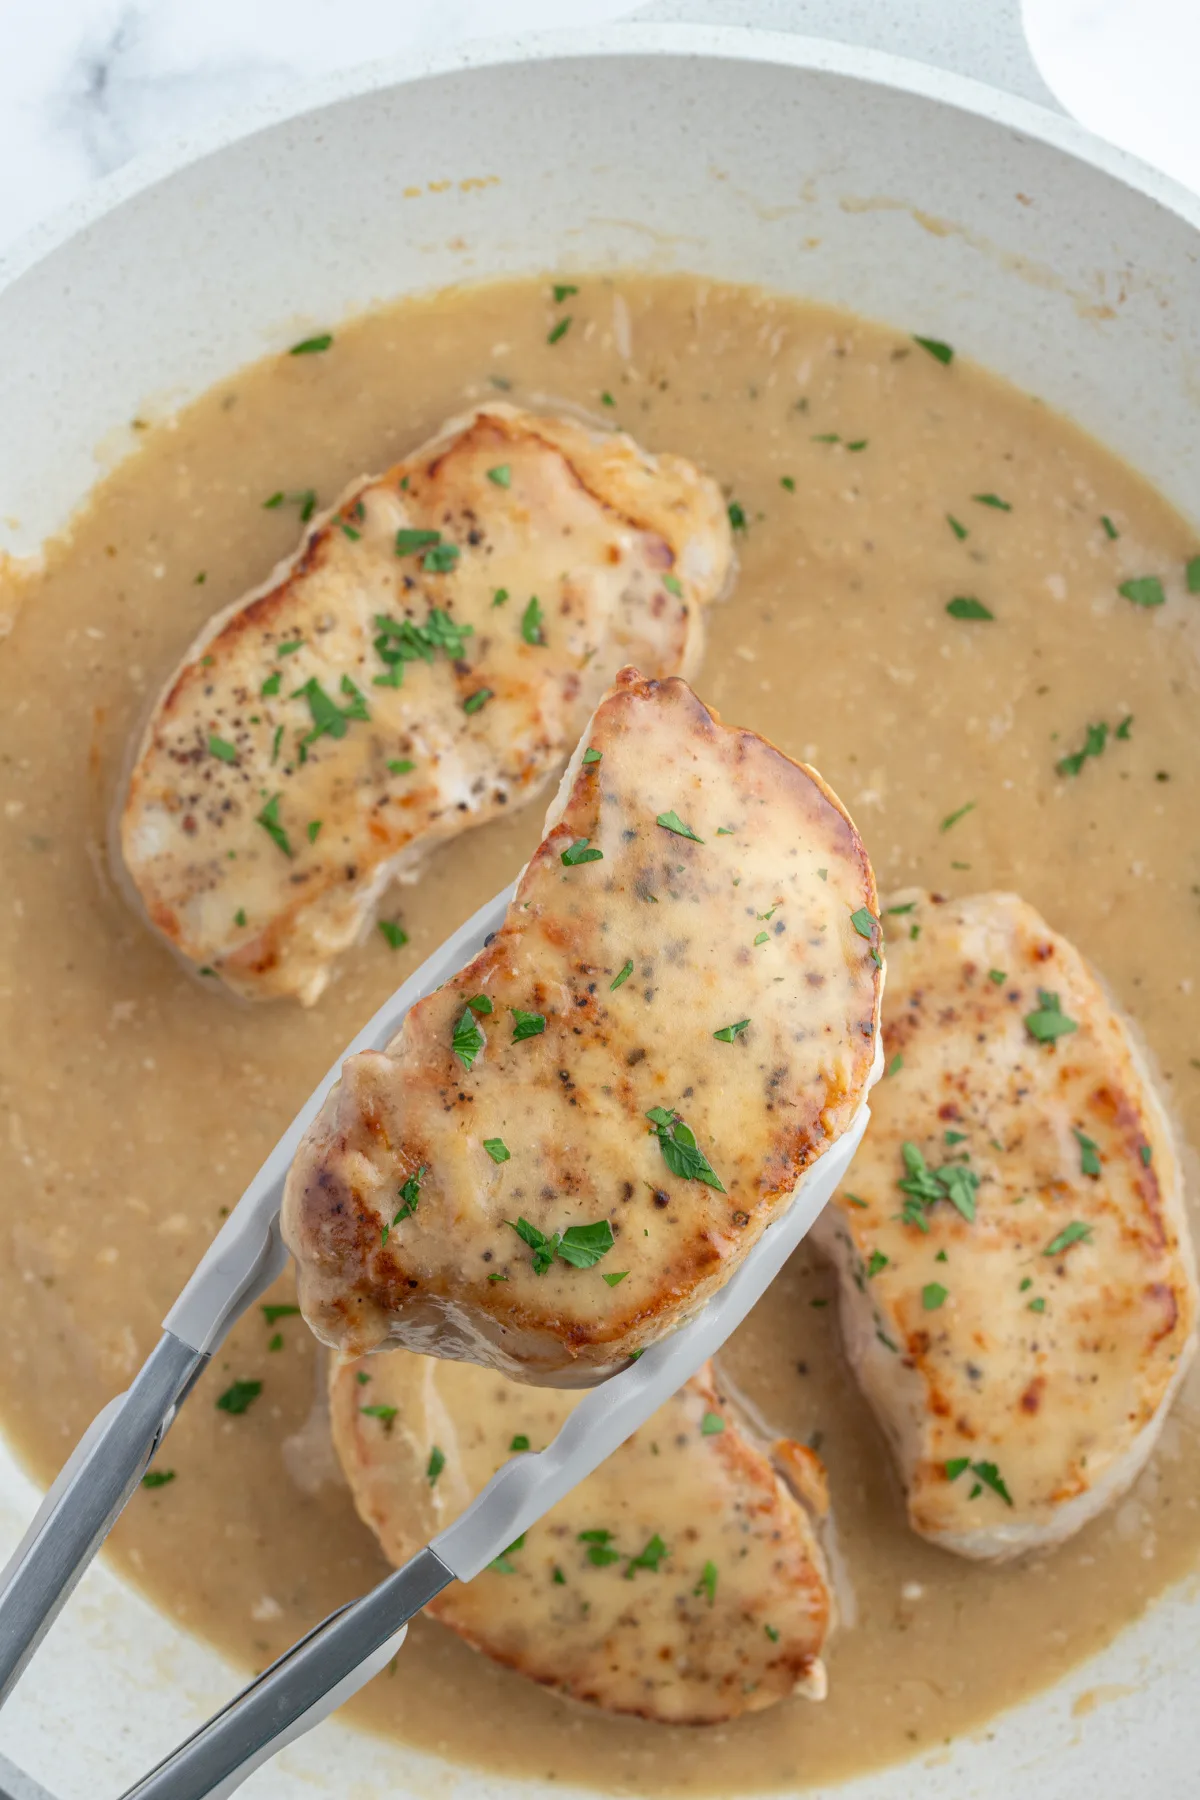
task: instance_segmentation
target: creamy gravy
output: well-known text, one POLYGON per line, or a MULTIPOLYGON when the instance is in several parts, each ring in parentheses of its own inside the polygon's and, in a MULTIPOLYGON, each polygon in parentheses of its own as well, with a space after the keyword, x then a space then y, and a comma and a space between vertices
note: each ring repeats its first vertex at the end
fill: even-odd
MULTIPOLYGON (((375 933, 315 1009, 241 1005, 186 976, 127 910, 106 869, 105 833, 126 744, 157 685, 206 615, 255 583, 297 540, 299 503, 263 508, 276 491, 330 499, 349 478, 378 469, 496 387, 527 403, 573 402, 717 473, 747 518, 735 597, 715 611, 698 689, 708 702, 818 766, 857 817, 883 888, 915 881, 951 894, 1002 885, 1022 892, 1093 959, 1146 1032, 1185 1130, 1200 1138, 1200 1049, 1192 984, 1200 975, 1200 782, 1194 740, 1200 682, 1200 599, 1186 595, 1182 567, 1199 546, 1184 522, 1124 465, 1039 404, 957 360, 947 368, 905 337, 823 309, 683 278, 588 279, 559 307, 542 281, 489 286, 396 306, 339 329, 327 354, 261 362, 146 434, 141 448, 102 483, 41 575, 1 600, 20 611, 0 655, 1 1051, 9 1160, 0 1271, 0 1415, 34 1474, 48 1481, 102 1402, 125 1384, 155 1340, 163 1313, 251 1173, 321 1073, 387 991, 520 865, 538 838, 542 803, 439 851, 400 905, 411 943, 396 953, 375 933), (1088 723, 1134 721, 1070 778, 1055 761, 1083 747, 1088 723), (1116 593, 1121 580, 1163 576, 1168 604, 1146 610, 1116 593), (951 597, 976 597, 996 615, 990 623, 947 617, 951 597)), ((661 1795, 821 1782, 940 1743, 1069 1670, 1195 1564, 1200 1541, 1200 1394, 1192 1381, 1134 1493, 1055 1556, 995 1572, 956 1561, 910 1535, 884 1447, 837 1350, 831 1277, 802 1251, 725 1353, 724 1372, 775 1429, 818 1444, 827 1462, 853 1620, 831 1643, 827 1702, 790 1701, 724 1729, 671 1729, 580 1712, 482 1659, 435 1622, 419 1621, 398 1666, 359 1697, 352 1716, 416 1745, 503 1772, 661 1795)), ((112 1539, 115 1560, 171 1615, 256 1668, 385 1568, 334 1469, 316 1405, 317 1354, 298 1317, 267 1324, 257 1309, 238 1326, 181 1416, 159 1461, 176 1479, 136 1497, 112 1539), (213 1404, 234 1379, 262 1381, 261 1395, 238 1417, 213 1404)))

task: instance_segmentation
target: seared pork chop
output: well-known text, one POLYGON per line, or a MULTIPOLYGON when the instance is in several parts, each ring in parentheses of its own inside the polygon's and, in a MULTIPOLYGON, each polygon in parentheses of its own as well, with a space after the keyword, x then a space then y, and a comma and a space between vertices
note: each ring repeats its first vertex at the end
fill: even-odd
POLYGON ((459 975, 413 1008, 387 1052, 354 1055, 295 1158, 283 1201, 283 1234, 297 1262, 301 1307, 319 1338, 351 1355, 393 1342, 428 1353, 483 1362, 523 1379, 570 1386, 595 1381, 690 1316, 731 1276, 807 1170, 851 1123, 871 1080, 882 974, 873 874, 854 826, 820 778, 752 733, 723 725, 680 680, 650 681, 626 669, 585 732, 500 931, 459 975))
POLYGON ((120 817, 120 855, 151 923, 180 954, 248 998, 319 997, 336 957, 363 933, 386 887, 432 845, 528 800, 567 752, 606 685, 628 659, 655 676, 691 670, 700 658, 702 609, 728 581, 732 559, 729 523, 718 487, 682 458, 648 456, 629 438, 495 404, 478 410, 379 478, 356 482, 308 531, 299 550, 258 589, 209 621, 158 699, 137 753, 120 817))
POLYGON ((841 1270, 841 1322, 855 1372, 891 1439, 906 1488, 910 1522, 920 1534, 967 1557, 998 1560, 1065 1539, 1130 1485, 1146 1461, 1195 1346, 1196 1282, 1176 1149, 1148 1070, 1112 1003, 1080 954, 1017 896, 995 892, 952 902, 910 891, 895 897, 883 916, 889 942, 888 1004, 883 1032, 889 1074, 874 1092, 870 1124, 849 1179, 815 1229, 841 1270))
MULTIPOLYGON (((826 1674, 819 1655, 832 1622, 832 1597, 824 1560, 807 1512, 762 1449, 744 1434, 711 1366, 707 1365, 617 1451, 477 1578, 447 1588, 427 1609, 491 1658, 575 1700, 668 1723, 708 1724, 767 1707, 795 1691, 823 1698, 826 1674)), ((396 1351, 331 1373, 333 1437, 359 1512, 397 1566, 455 1518, 509 1455, 544 1449, 573 1407, 572 1397, 516 1383, 495 1372, 396 1351)), ((786 1470, 802 1468, 808 1492, 823 1489, 823 1471, 811 1450, 784 1441, 774 1448, 786 1470)))

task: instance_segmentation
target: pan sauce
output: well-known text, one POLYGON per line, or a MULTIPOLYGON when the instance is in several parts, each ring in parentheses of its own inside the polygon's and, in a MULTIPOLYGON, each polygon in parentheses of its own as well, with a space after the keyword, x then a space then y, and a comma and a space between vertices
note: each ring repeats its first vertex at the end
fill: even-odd
MULTIPOLYGON (((1200 687, 1200 598, 1185 592, 1184 564, 1200 547, 1183 521, 1130 470, 1041 405, 957 360, 946 366, 904 336, 823 309, 685 278, 586 279, 558 305, 544 281, 492 285, 398 305, 341 328, 327 353, 266 359, 143 436, 140 450, 103 481, 42 574, 0 597, 17 621, 0 655, 0 827, 7 899, 0 908, 0 1050, 9 1155, 0 1284, 0 1416, 36 1476, 48 1481, 93 1415, 152 1347, 164 1311, 265 1152, 321 1073, 385 993, 519 866, 537 840, 543 802, 440 851, 398 905, 411 942, 397 953, 376 932, 316 1008, 243 1007, 186 976, 125 908, 105 865, 106 824, 131 728, 200 621, 261 577, 296 541, 302 493, 328 501, 349 478, 384 466, 475 400, 502 389, 520 402, 572 402, 713 470, 746 516, 734 598, 714 611, 699 690, 710 703, 818 766, 856 816, 884 890, 911 881, 956 894, 1000 885, 1021 891, 1096 962, 1147 1034, 1184 1129, 1200 1137, 1200 1050, 1192 985, 1200 973, 1200 792, 1194 730, 1200 687), (1168 603, 1147 609, 1117 594, 1122 580, 1161 575, 1168 603), (1108 743, 1069 777, 1054 768, 1103 719, 1108 743), (955 620, 944 610, 952 597, 977 597, 993 621, 955 620)), ((883 1443, 840 1360, 829 1275, 803 1250, 725 1353, 724 1370, 775 1430, 818 1443, 827 1462, 853 1623, 832 1640, 826 1703, 795 1700, 721 1729, 672 1729, 578 1711, 480 1658, 435 1622, 418 1621, 396 1666, 353 1704, 354 1717, 421 1747, 501 1772, 664 1795, 821 1782, 940 1743, 1063 1674, 1195 1565, 1200 1541, 1200 1387, 1189 1382, 1134 1493, 1053 1557, 994 1572, 953 1560, 909 1534, 883 1443)), ((384 1569, 340 1482, 319 1414, 317 1357, 302 1320, 254 1311, 234 1332, 173 1430, 158 1464, 175 1479, 136 1498, 112 1539, 117 1562, 171 1615, 256 1668, 384 1569), (235 1380, 263 1383, 243 1413, 213 1404, 235 1380)))

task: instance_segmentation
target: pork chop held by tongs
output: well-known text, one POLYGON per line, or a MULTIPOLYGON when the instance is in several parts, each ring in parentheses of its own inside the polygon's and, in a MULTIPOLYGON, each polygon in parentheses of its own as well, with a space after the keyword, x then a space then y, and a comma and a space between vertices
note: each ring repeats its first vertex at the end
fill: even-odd
POLYGON ((480 1362, 525 1380, 569 1386, 598 1380, 687 1319, 724 1285, 817 1159, 836 1142, 858 1112, 871 1078, 883 975, 873 873, 853 823, 821 779, 753 733, 723 724, 681 680, 653 681, 625 669, 583 735, 500 930, 459 975, 413 1007, 387 1050, 352 1056, 292 1165, 283 1203, 283 1234, 297 1262, 301 1307, 319 1338, 349 1355, 394 1343, 422 1352, 480 1362))

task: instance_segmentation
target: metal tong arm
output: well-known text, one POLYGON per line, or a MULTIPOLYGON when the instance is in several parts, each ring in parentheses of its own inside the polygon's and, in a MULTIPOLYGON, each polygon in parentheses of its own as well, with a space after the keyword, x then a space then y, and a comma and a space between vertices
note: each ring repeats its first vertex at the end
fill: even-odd
POLYGON ((398 1031, 410 1007, 460 969, 502 923, 513 889, 511 885, 480 909, 443 943, 386 1002, 338 1059, 280 1139, 221 1228, 165 1320, 163 1336, 126 1393, 118 1396, 96 1417, 51 1488, 20 1545, 0 1575, 0 1701, 2 1705, 139 1482, 181 1402, 233 1323, 281 1271, 287 1258, 279 1234, 279 1213, 287 1171, 300 1141, 339 1076, 344 1058, 364 1049, 383 1049, 398 1031))
POLYGON ((127 1391, 114 1398, 94 1420, 47 1494, 14 1555, 0 1575, 0 1704, 12 1689, 141 1478, 176 1409, 208 1359, 167 1330, 127 1391))
POLYGON ((452 1579, 470 1580, 642 1425, 720 1345, 760 1297, 843 1178, 870 1116, 865 1103, 843 1137, 805 1176, 788 1212, 772 1224, 725 1287, 687 1322, 632 1363, 585 1394, 544 1451, 518 1456, 505 1463, 468 1507, 417 1556, 361 1600, 327 1619, 124 1796, 121 1800, 226 1800, 253 1769, 325 1716, 381 1668, 399 1646, 407 1620, 452 1579))
POLYGON ((455 1578, 431 1547, 424 1548, 372 1591, 329 1617, 290 1649, 214 1717, 123 1796, 121 1800, 226 1800, 258 1766, 282 1747, 311 1728, 388 1663, 402 1644, 408 1621, 455 1578))

